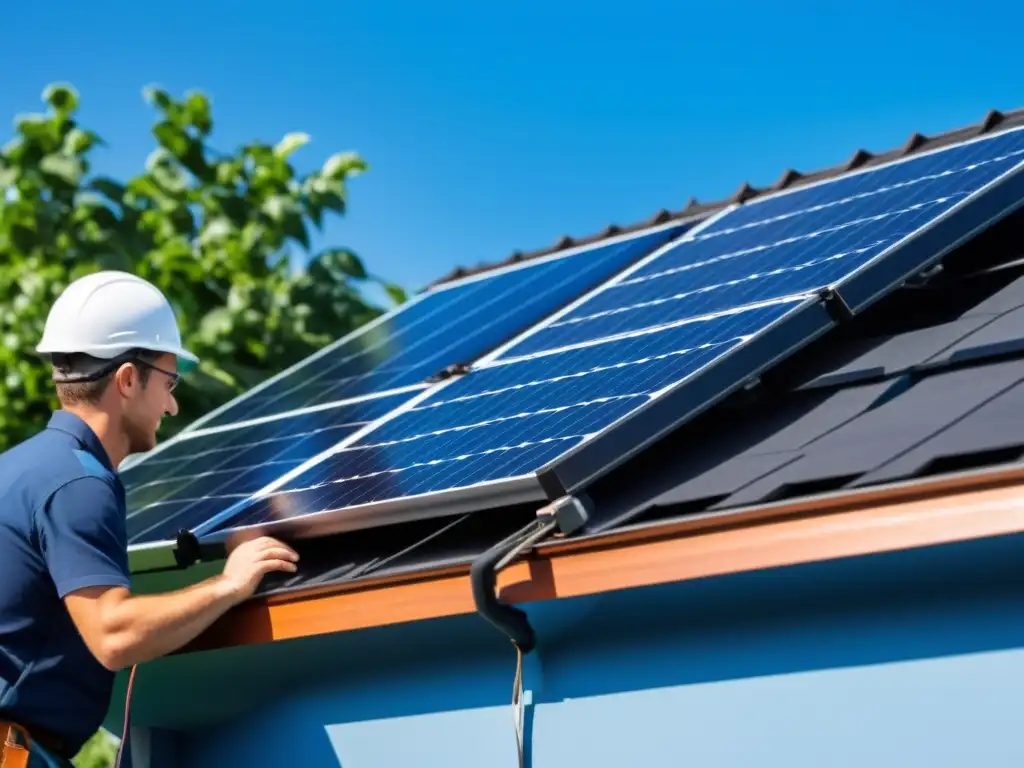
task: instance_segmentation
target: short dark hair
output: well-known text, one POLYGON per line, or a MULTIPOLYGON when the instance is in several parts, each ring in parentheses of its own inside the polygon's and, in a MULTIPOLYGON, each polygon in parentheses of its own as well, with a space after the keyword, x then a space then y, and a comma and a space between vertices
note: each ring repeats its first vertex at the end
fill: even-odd
MULTIPOLYGON (((115 372, 120 365, 137 360, 154 364, 161 354, 143 350, 136 350, 111 360, 107 360, 80 353, 53 356, 52 363, 57 396, 62 406, 82 404, 96 405, 109 386, 115 372), (101 374, 97 376, 88 376, 97 373, 101 374)), ((152 371, 148 366, 137 366, 143 388, 147 385, 152 371)))

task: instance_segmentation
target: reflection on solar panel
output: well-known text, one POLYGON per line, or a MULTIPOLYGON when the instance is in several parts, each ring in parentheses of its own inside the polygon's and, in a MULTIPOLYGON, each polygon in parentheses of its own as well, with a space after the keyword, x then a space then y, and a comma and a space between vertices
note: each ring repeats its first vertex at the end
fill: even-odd
POLYGON ((458 362, 470 363, 685 231, 691 224, 677 222, 640 233, 609 239, 596 246, 579 248, 424 293, 403 307, 202 419, 155 451, 127 465, 121 472, 128 493, 130 545, 151 545, 172 540, 179 530, 189 530, 214 518, 283 475, 401 405, 415 393, 428 391, 427 378, 458 362))
POLYGON ((364 327, 196 422, 196 426, 209 427, 420 384, 452 363, 469 363, 637 260, 646 253, 682 233, 688 225, 677 224, 534 262, 432 290, 413 298, 401 308, 364 327))
POLYGON ((186 433, 148 456, 146 460, 119 473, 127 492, 129 544, 173 539, 179 529, 189 529, 254 493, 285 473, 387 414, 408 398, 408 394, 395 394, 224 428, 212 428, 186 433))
POLYGON ((498 504, 515 499, 553 497, 577 489, 667 430, 721 398, 933 262, 976 230, 1024 203, 1024 133, 1018 129, 733 208, 662 249, 587 297, 481 361, 471 373, 422 393, 382 423, 282 477, 253 500, 197 529, 213 540, 230 528, 252 526, 326 532, 390 520, 449 513, 472 499, 498 504))

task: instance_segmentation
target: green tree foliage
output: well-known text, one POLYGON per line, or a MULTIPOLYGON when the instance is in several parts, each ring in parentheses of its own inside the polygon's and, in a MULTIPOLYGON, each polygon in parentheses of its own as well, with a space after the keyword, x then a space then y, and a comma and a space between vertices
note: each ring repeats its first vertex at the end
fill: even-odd
POLYGON ((47 112, 17 117, 14 137, 0 149, 0 398, 0 451, 39 429, 55 405, 48 369, 33 355, 51 302, 72 279, 99 269, 131 270, 157 284, 172 302, 181 321, 187 344, 204 360, 180 391, 181 417, 164 422, 173 430, 380 313, 360 290, 371 282, 382 285, 395 303, 405 300, 401 289, 369 273, 359 257, 347 248, 333 247, 312 255, 309 235, 328 215, 345 213, 347 181, 367 167, 356 153, 334 153, 314 173, 299 175, 291 156, 310 141, 308 135, 292 132, 273 145, 254 140, 227 154, 209 144, 214 124, 210 101, 195 91, 178 100, 156 86, 142 92, 157 114, 151 130, 156 144, 141 173, 125 181, 93 174, 91 158, 104 141, 75 119, 80 97, 70 85, 51 85, 42 93, 47 112), (297 271, 288 255, 302 248, 308 267, 297 271))
POLYGON ((105 731, 101 729, 88 741, 84 744, 82 748, 72 761, 76 768, 108 768, 113 765, 116 759, 118 742, 105 731))

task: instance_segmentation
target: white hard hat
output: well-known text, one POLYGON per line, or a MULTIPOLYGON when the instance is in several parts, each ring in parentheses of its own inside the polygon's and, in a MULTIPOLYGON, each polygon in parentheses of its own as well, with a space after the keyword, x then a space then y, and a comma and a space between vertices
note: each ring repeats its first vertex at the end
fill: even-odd
POLYGON ((61 294, 53 304, 46 320, 43 336, 36 349, 37 353, 46 357, 63 354, 86 354, 96 358, 110 360, 133 350, 143 350, 175 354, 178 359, 179 370, 187 370, 198 363, 198 357, 183 348, 178 325, 171 305, 159 289, 141 277, 121 271, 99 271, 75 280, 61 294))

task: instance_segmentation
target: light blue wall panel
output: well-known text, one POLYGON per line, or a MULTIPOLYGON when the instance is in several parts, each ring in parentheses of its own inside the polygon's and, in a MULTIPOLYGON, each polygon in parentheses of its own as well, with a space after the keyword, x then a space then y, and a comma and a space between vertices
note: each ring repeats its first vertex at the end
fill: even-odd
POLYGON ((328 726, 328 734, 340 766, 485 766, 489 768, 517 768, 518 764, 515 750, 510 707, 452 711, 355 723, 346 723, 328 726))
MULTIPOLYGON (((543 645, 529 660, 527 682, 535 702, 526 717, 531 768, 698 765, 704 768, 751 766, 807 767, 1022 765, 1024 760, 1018 701, 1024 688, 1024 552, 1020 536, 996 540, 650 588, 531 608, 543 645)), ((326 667, 317 681, 298 683, 282 700, 237 723, 188 738, 189 766, 275 766, 281 763, 352 768, 435 766, 447 768, 513 768, 516 764, 510 702, 514 655, 502 637, 480 637, 488 652, 440 656, 416 654, 416 629, 407 629, 409 661, 375 667, 369 654, 359 676, 332 675, 326 667)))
MULTIPOLYGON (((922 766, 941 767, 1024 765, 1018 701, 1024 686, 1024 652, 1015 650, 859 667, 854 667, 627 692, 540 705, 534 718, 533 768, 564 768, 571 765, 616 766, 730 768, 770 766, 781 768, 845 768, 922 766)), ((407 764, 443 766, 443 762, 407 764)))

